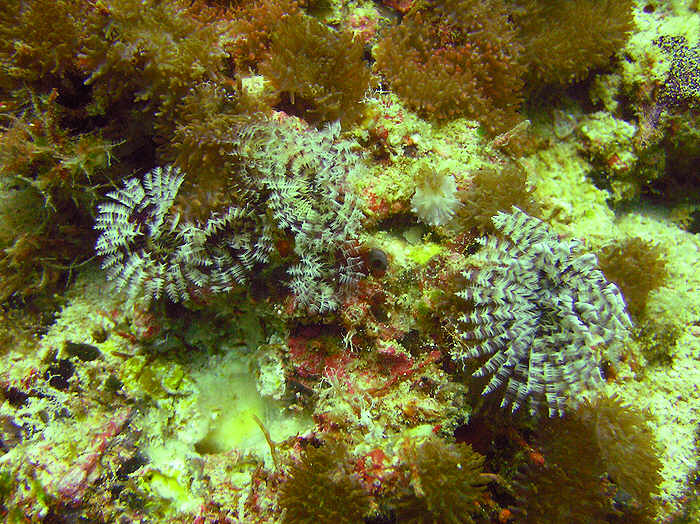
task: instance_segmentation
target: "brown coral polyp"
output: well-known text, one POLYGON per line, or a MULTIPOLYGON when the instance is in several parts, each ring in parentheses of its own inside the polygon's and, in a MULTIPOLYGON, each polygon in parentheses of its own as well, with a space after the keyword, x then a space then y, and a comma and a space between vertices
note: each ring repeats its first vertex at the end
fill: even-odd
POLYGON ((528 0, 519 3, 525 9, 514 11, 514 22, 519 32, 518 38, 524 45, 524 62, 528 64, 528 83, 531 87, 540 87, 545 84, 566 84, 583 79, 590 69, 606 65, 614 53, 623 46, 633 25, 632 0, 595 0, 544 2, 528 0))
POLYGON ((568 417, 548 421, 540 430, 539 442, 545 461, 540 467, 531 466, 524 469, 518 477, 516 484, 520 522, 537 523, 568 524, 572 523, 605 524, 612 522, 623 522, 633 524, 647 524, 653 521, 655 502, 661 480, 661 464, 654 439, 647 425, 650 414, 637 411, 624 405, 618 397, 601 396, 591 401, 585 401, 568 417))
POLYGON ((394 91, 411 107, 424 115, 443 120, 462 116, 479 120, 491 133, 512 127, 517 120, 516 111, 521 101, 523 67, 518 60, 522 47, 515 41, 515 32, 509 21, 504 3, 497 0, 482 2, 463 0, 446 2, 433 10, 407 15, 399 25, 390 29, 375 48, 376 67, 386 78, 394 91))
POLYGON ((279 489, 279 504, 285 511, 282 521, 286 524, 304 524, 317 522, 321 523, 350 524, 361 522, 364 515, 368 512, 370 499, 361 482, 359 475, 352 470, 351 456, 343 444, 331 442, 318 448, 308 445, 303 451, 299 460, 289 465, 287 477, 279 489))
POLYGON ((281 19, 272 38, 268 58, 260 64, 259 70, 273 85, 285 104, 285 110, 315 124, 339 120, 345 125, 356 121, 362 113, 362 99, 370 83, 370 71, 363 59, 364 47, 354 39, 351 32, 335 30, 308 16, 298 13, 286 15, 281 19))

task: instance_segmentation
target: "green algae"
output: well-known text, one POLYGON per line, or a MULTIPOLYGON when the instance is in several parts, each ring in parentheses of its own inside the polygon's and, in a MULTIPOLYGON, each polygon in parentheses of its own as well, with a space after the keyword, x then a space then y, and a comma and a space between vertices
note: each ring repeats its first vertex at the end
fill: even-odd
POLYGON ((158 360, 154 361, 148 357, 140 355, 132 357, 125 361, 122 367, 121 379, 127 389, 136 394, 147 394, 155 398, 163 399, 175 393, 182 387, 182 383, 185 378, 185 371, 181 365, 175 363, 158 360))
MULTIPOLYGON (((230 451, 237 449, 261 456, 271 461, 270 449, 259 424, 258 419, 269 430, 273 440, 283 440, 302 431, 308 427, 309 421, 290 414, 284 415, 284 404, 258 393, 258 378, 251 371, 251 365, 255 361, 248 357, 232 353, 216 360, 219 362, 193 375, 198 391, 198 410, 209 417, 210 422, 206 435, 195 444, 200 453, 213 453, 230 451)), ((263 386, 263 391, 270 391, 268 383, 263 386)), ((268 382, 263 372, 263 381, 268 382)))

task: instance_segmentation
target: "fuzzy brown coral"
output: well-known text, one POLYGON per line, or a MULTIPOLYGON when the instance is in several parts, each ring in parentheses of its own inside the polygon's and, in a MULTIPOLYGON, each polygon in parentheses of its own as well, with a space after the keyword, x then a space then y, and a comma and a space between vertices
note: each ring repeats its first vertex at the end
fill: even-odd
POLYGON ((512 160, 504 160, 502 167, 483 167, 476 171, 470 179, 469 184, 459 195, 463 205, 458 209, 458 220, 463 229, 475 229, 480 233, 490 233, 495 232, 492 219, 500 211, 509 211, 512 206, 516 206, 532 216, 538 216, 538 207, 532 195, 532 191, 527 182, 527 173, 520 164, 512 160))
POLYGON ((7 117, 6 125, 0 126, 0 237, 0 272, 4 285, 0 295, 0 299, 4 300, 14 293, 25 296, 49 289, 58 282, 64 272, 91 256, 90 244, 93 238, 91 209, 97 197, 93 184, 106 182, 105 173, 110 164, 112 145, 96 134, 71 135, 57 124, 57 108, 51 97, 34 100, 34 106, 18 116, 7 117))
POLYGON ((638 512, 649 510, 653 505, 653 495, 658 492, 661 479, 660 472, 661 466, 653 435, 647 425, 648 416, 625 406, 619 398, 603 396, 589 403, 585 403, 577 412, 581 424, 593 430, 602 461, 605 465, 608 476, 617 487, 633 498, 638 512))
POLYGON ((411 494, 406 496, 398 503, 397 514, 399 522, 418 524, 466 524, 474 522, 471 517, 478 510, 477 502, 484 489, 484 480, 481 475, 484 457, 473 451, 470 445, 448 443, 436 437, 431 437, 419 445, 411 447, 407 450, 405 459, 410 471, 411 494))
MULTIPOLYGON (((160 1, 108 0, 98 3, 87 0, 30 0, 23 2, 12 0, 0 6, 0 70, 9 73, 0 79, 0 87, 7 89, 15 108, 30 104, 32 96, 53 93, 62 114, 59 125, 78 133, 100 128, 106 136, 125 144, 120 155, 122 160, 139 149, 154 148, 153 142, 164 143, 173 133, 176 107, 194 84, 209 80, 228 81, 223 45, 229 20, 217 18, 221 10, 208 7, 199 1, 171 0, 160 1)), ((151 167, 141 150, 141 169, 151 167)))
POLYGON ((588 0, 578 1, 558 0, 552 1, 525 0, 514 2, 513 19, 518 31, 518 38, 524 46, 523 63, 528 64, 528 81, 529 87, 545 84, 566 84, 582 79, 590 69, 606 65, 612 56, 625 42, 632 27, 632 0, 588 0))
POLYGON ((147 126, 150 118, 163 136, 169 136, 174 127, 175 109, 192 86, 206 80, 221 80, 225 70, 224 34, 228 26, 215 20, 219 10, 209 10, 198 4, 182 0, 154 1, 120 0, 103 2, 101 38, 90 41, 83 50, 83 64, 90 75, 85 84, 92 86, 94 100, 92 111, 99 114, 107 111, 116 104, 135 104, 134 109, 140 112, 141 126, 147 126))
POLYGON ((286 479, 279 488, 279 506, 285 510, 283 522, 289 524, 311 524, 320 523, 355 524, 361 521, 369 509, 369 496, 364 489, 358 475, 352 471, 349 454, 343 445, 336 443, 329 443, 317 448, 310 445, 303 451, 299 461, 291 465, 286 479))
POLYGON ((173 157, 175 165, 185 172, 194 174, 199 178, 224 177, 226 157, 231 154, 230 137, 241 118, 236 109, 237 103, 235 93, 230 93, 220 86, 213 83, 203 83, 194 87, 183 98, 178 108, 178 120, 174 135, 167 145, 168 157, 173 157))
POLYGON ((491 133, 511 128, 517 120, 516 111, 521 101, 522 76, 524 69, 519 60, 521 47, 515 39, 516 33, 509 20, 505 4, 499 0, 480 2, 473 0, 450 0, 434 8, 405 16, 400 25, 389 30, 375 49, 376 67, 387 79, 393 90, 412 108, 425 115, 441 119, 463 116, 479 120, 491 133))
POLYGON ((570 416, 560 419, 550 420, 540 432, 539 441, 543 451, 544 463, 538 466, 531 466, 520 478, 518 484, 520 510, 526 523, 577 524, 603 524, 611 522, 647 523, 652 521, 654 496, 658 491, 661 478, 659 472, 661 466, 654 444, 654 439, 646 425, 648 417, 627 407, 616 397, 602 397, 590 402, 585 402, 570 416))
POLYGON ((82 0, 5 0, 0 5, 0 60, 5 78, 1 81, 6 87, 10 80, 30 82, 45 82, 49 79, 63 78, 77 70, 77 61, 76 50, 81 47, 81 42, 88 37, 90 27, 86 27, 86 14, 91 8, 90 2, 82 0))
POLYGON ((250 69, 256 69, 258 64, 268 55, 272 35, 284 15, 299 15, 298 3, 293 0, 257 0, 249 2, 243 2, 234 12, 234 21, 229 31, 231 38, 225 43, 225 47, 233 64, 237 70, 244 72, 250 69))
POLYGON ((637 319, 643 316, 646 306, 649 293, 662 285, 667 276, 666 262, 659 247, 650 241, 646 241, 638 237, 633 237, 616 244, 604 247, 598 255, 599 265, 607 277, 618 285, 624 296, 629 310, 637 319))
POLYGON ((370 72, 363 59, 363 46, 354 40, 350 32, 330 28, 313 18, 300 14, 290 14, 283 17, 272 37, 269 56, 259 67, 261 73, 266 76, 280 94, 284 109, 313 123, 318 123, 339 120, 345 125, 354 121, 360 116, 363 108, 362 99, 369 85, 370 72))
POLYGON ((668 321, 646 318, 637 324, 633 333, 636 342, 640 351, 646 360, 647 365, 640 369, 640 373, 650 370, 652 366, 661 365, 670 366, 672 363, 677 342, 682 334, 682 328, 678 325, 668 321))
POLYGON ((193 87, 183 98, 177 109, 177 124, 171 139, 161 149, 164 157, 188 175, 182 186, 180 203, 185 205, 180 208, 186 218, 204 221, 212 210, 222 207, 224 200, 230 205, 230 192, 226 191, 231 175, 235 170, 231 160, 237 142, 235 138, 241 134, 241 128, 253 119, 248 114, 255 111, 247 106, 240 95, 240 89, 205 81, 193 87))

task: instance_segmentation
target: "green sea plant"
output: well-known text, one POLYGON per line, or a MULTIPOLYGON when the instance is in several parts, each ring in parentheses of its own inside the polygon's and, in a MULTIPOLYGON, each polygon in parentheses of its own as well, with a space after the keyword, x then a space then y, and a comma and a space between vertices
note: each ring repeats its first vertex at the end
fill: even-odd
POLYGON ((597 346, 617 347, 622 343, 632 325, 619 290, 598 269, 595 255, 584 252, 580 240, 562 240, 542 222, 513 207, 510 213, 499 213, 491 219, 500 236, 483 237, 479 241, 480 249, 474 257, 474 267, 462 271, 467 285, 456 294, 465 301, 466 310, 458 319, 457 345, 453 352, 454 357, 463 362, 476 358, 489 357, 472 375, 490 378, 483 391, 484 396, 498 389, 505 389, 501 406, 516 410, 524 403, 528 403, 531 414, 535 413, 543 402, 547 404, 550 416, 564 414, 568 395, 587 387, 598 385, 602 380, 596 355, 597 346))
POLYGON ((31 102, 14 113, 4 114, 0 126, 0 271, 4 284, 0 297, 3 301, 13 294, 27 297, 53 288, 71 271, 91 257, 91 251, 85 247, 93 240, 91 209, 98 198, 96 185, 105 181, 111 165, 113 144, 104 139, 99 132, 75 133, 60 126, 60 110, 53 95, 30 98, 31 102))

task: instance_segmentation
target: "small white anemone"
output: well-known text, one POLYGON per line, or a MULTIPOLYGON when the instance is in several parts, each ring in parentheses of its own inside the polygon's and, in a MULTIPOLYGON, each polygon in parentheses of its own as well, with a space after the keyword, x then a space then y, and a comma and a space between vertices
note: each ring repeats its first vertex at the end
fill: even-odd
POLYGON ((424 223, 433 226, 443 225, 451 220, 461 203, 457 196, 457 186, 454 176, 450 173, 450 169, 445 164, 432 165, 425 159, 417 165, 415 171, 416 190, 411 200, 412 210, 424 223))

